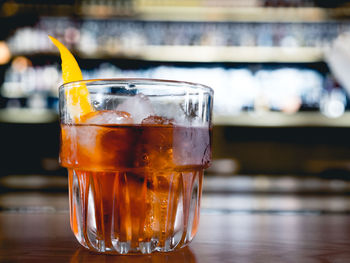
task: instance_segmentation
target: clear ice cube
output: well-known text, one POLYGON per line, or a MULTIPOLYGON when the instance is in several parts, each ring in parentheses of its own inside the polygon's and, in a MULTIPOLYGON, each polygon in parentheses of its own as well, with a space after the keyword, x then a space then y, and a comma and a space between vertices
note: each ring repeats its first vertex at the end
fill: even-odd
POLYGON ((133 123, 133 119, 129 113, 125 111, 114 111, 106 110, 104 111, 99 111, 95 112, 89 116, 86 117, 84 123, 87 124, 131 124, 133 123))
POLYGON ((139 124, 141 123, 143 119, 147 118, 149 116, 154 115, 154 110, 150 101, 149 98, 144 95, 141 93, 129 98, 122 103, 117 106, 116 110, 118 111, 122 111, 130 113, 132 118, 133 118, 135 124, 139 124))
MULTIPOLYGON (((84 125, 79 127, 76 131, 76 137, 80 147, 84 148, 85 153, 82 154, 91 155, 96 154, 96 152, 101 152, 100 155, 107 159, 107 153, 103 153, 104 151, 102 144, 102 140, 108 130, 106 127, 102 127, 96 126, 93 127, 84 125)), ((120 111, 102 110, 104 111, 96 111, 89 113, 82 118, 82 123, 86 124, 101 125, 126 124, 132 124, 133 120, 131 116, 128 112, 120 111)))

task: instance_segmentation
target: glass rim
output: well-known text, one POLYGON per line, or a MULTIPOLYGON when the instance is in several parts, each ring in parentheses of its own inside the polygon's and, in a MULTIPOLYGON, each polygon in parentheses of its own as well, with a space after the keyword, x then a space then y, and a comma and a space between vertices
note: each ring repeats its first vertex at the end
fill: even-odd
POLYGON ((129 84, 157 84, 157 83, 171 86, 171 85, 175 86, 179 86, 183 85, 189 87, 206 91, 207 92, 211 95, 215 94, 214 93, 214 90, 210 87, 206 85, 198 83, 185 81, 173 80, 164 79, 142 78, 102 78, 98 79, 90 79, 68 82, 63 84, 59 86, 59 90, 63 89, 68 86, 72 85, 85 84, 102 82, 101 84, 104 82, 108 83, 109 82, 113 82, 118 83, 125 82, 129 84))

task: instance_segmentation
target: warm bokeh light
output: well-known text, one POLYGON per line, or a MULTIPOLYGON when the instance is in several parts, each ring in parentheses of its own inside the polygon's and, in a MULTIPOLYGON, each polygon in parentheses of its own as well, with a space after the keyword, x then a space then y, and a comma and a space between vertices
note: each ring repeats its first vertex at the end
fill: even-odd
POLYGON ((9 62, 11 58, 11 52, 6 42, 4 41, 0 41, 0 65, 1 65, 5 64, 9 62))
POLYGON ((12 62, 11 65, 14 70, 18 72, 24 72, 27 68, 32 66, 32 62, 27 58, 23 56, 17 56, 19 57, 15 57, 12 62))

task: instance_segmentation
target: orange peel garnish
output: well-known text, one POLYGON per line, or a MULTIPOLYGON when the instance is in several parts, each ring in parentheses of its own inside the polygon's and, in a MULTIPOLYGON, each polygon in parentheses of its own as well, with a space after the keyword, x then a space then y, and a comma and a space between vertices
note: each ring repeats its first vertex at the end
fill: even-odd
MULTIPOLYGON (((89 91, 84 83, 76 83, 71 86, 66 88, 65 92, 66 98, 66 103, 70 114, 76 123, 81 121, 81 117, 93 111, 93 108, 89 100, 89 91)), ((50 36, 49 37, 53 43, 59 50, 62 62, 62 77, 65 84, 71 82, 84 80, 79 66, 76 60, 69 50, 60 42, 56 39, 50 36)))

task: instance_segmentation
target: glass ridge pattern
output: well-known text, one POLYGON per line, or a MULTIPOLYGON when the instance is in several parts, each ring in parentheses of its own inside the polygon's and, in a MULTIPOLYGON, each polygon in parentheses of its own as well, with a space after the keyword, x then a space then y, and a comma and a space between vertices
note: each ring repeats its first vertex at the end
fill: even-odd
POLYGON ((200 200, 203 171, 198 170, 170 173, 166 175, 169 180, 164 180, 162 173, 150 174, 141 179, 131 172, 87 172, 69 168, 69 176, 71 228, 79 242, 85 247, 98 252, 107 252, 123 254, 130 253, 150 253, 154 251, 171 251, 177 248, 181 248, 192 240, 197 231, 200 212, 200 200), (131 194, 136 192, 140 195, 131 194))

